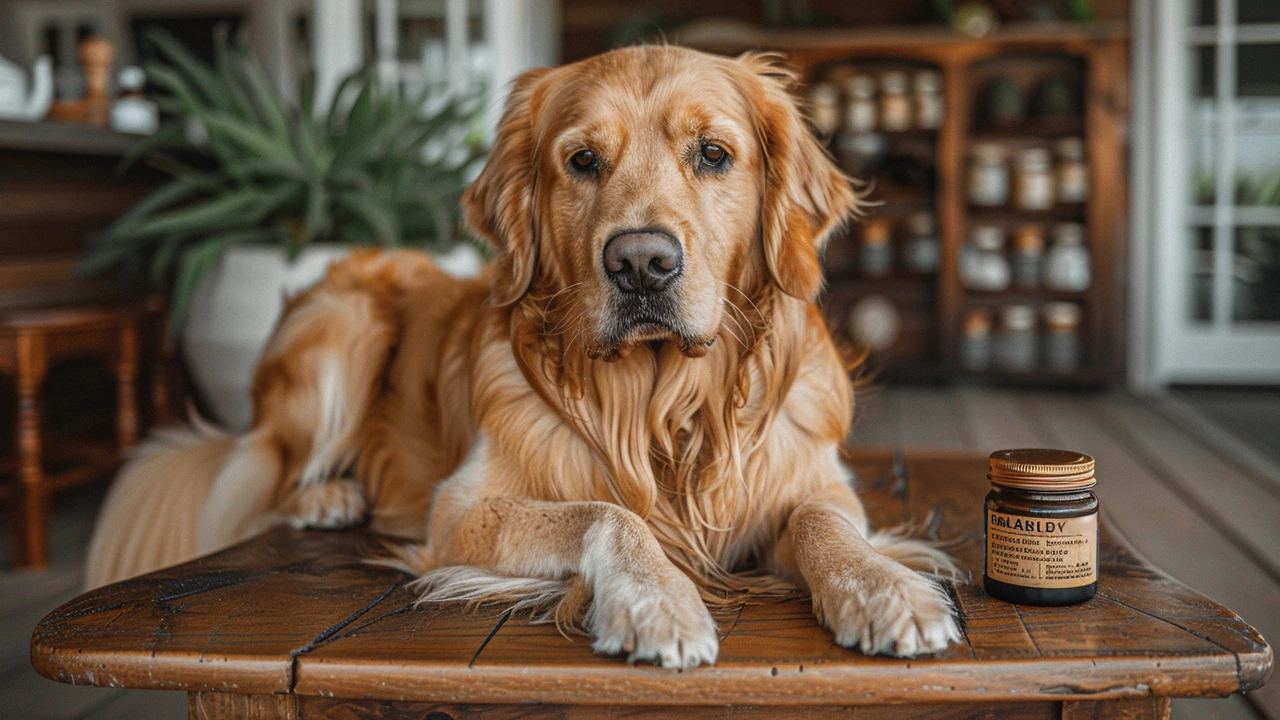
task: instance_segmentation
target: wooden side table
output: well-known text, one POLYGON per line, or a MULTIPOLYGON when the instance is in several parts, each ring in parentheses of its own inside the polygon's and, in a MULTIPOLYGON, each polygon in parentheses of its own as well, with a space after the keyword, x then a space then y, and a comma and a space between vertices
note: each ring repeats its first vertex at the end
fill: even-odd
MULTIPOLYGON (((973 581, 949 585, 961 615, 964 640, 936 656, 907 660, 868 656, 836 646, 815 620, 805 597, 742 607, 719 615, 722 644, 717 665, 680 672, 595 656, 585 638, 565 639, 552 628, 484 609, 473 611, 454 605, 415 608, 403 574, 361 562, 379 550, 379 538, 364 532, 305 532, 282 528, 206 558, 89 592, 53 611, 35 627, 31 648, 34 667, 46 677, 75 684, 187 691, 191 718, 507 718, 686 717, 778 718, 798 714, 811 718, 1164 718, 1172 696, 1218 696, 1259 687, 1270 675, 1273 652, 1260 635, 1236 615, 1149 566, 1103 524, 1100 592, 1086 604, 1062 608, 1020 607, 992 599, 973 581)), ((897 463, 887 451, 857 457, 868 506, 878 524, 923 518, 936 507, 941 538, 959 540, 955 553, 966 571, 980 573, 985 457, 916 451, 897 463)))
POLYGON ((0 372, 15 377, 17 405, 15 453, 16 482, 0 485, 0 499, 8 498, 11 511, 14 555, 13 564, 22 569, 43 569, 47 561, 48 500, 52 493, 97 477, 115 465, 121 451, 137 443, 139 432, 137 385, 139 361, 139 328, 144 309, 130 305, 98 307, 85 306, 11 311, 0 315, 0 372), (117 401, 114 445, 85 444, 72 448, 59 448, 59 454, 74 463, 68 469, 53 473, 46 469, 47 454, 42 429, 42 411, 39 394, 50 365, 63 358, 86 355, 105 355, 115 372, 117 401))

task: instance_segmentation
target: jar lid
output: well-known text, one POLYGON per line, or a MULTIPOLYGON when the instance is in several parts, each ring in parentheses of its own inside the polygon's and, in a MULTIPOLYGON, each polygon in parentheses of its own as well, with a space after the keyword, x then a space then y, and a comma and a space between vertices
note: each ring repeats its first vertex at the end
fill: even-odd
POLYGON ((970 240, 974 247, 984 251, 1002 251, 1005 244, 1005 235, 1003 229, 997 226, 984 225, 974 227, 971 231, 970 240))
POLYGON ((868 75, 860 74, 849 77, 845 82, 845 91, 852 97, 858 99, 869 99, 874 97, 876 93, 876 79, 868 75))
POLYGON ((1025 331, 1034 330, 1036 323, 1035 309, 1029 305, 1009 305, 1002 308, 1001 317, 1003 328, 1008 331, 1025 331))
POLYGON ((941 79, 938 72, 931 70, 920 70, 915 74, 913 82, 916 92, 929 94, 938 92, 941 87, 941 79))
POLYGON ((1078 223, 1060 223, 1054 227, 1054 238, 1056 243, 1066 245, 1082 245, 1084 242, 1084 226, 1078 223))
POLYGON ((1030 224, 1020 226, 1016 232, 1014 245, 1018 250, 1029 253, 1043 250, 1044 244, 1044 232, 1043 227, 1039 225, 1030 224))
POLYGON ((1063 159, 1073 161, 1078 161, 1083 159, 1084 151, 1084 142, 1082 138, 1076 137, 1067 137, 1059 140, 1056 145, 1056 151, 1058 156, 1063 159))
POLYGON ((809 93, 810 102, 814 104, 834 104, 838 102, 839 96, 835 86, 830 83, 823 82, 813 84, 809 93))
POLYGON ((993 452, 990 456, 988 479, 995 485, 1021 489, 1047 491, 1067 491, 1088 489, 1096 485, 1094 457, 1074 451, 1049 449, 1010 449, 993 452))
POLYGON ((1060 301, 1046 303, 1042 309, 1042 313, 1046 324, 1053 328, 1074 329, 1079 325, 1082 313, 1080 305, 1074 302, 1060 301))
POLYGON ((908 82, 907 73, 900 71, 889 71, 882 74, 880 78, 880 86, 883 93, 890 94, 904 94, 907 90, 908 82))
POLYGON ((1051 163, 1051 154, 1046 148, 1025 148, 1018 153, 1018 162, 1020 167, 1037 169, 1048 168, 1051 163))
POLYGON ((998 165, 1004 162, 1007 155, 1005 149, 1002 145, 995 143, 979 143, 972 146, 971 153, 977 162, 982 164, 991 165, 998 165))
POLYGON ((933 213, 921 211, 913 213, 909 215, 907 225, 911 234, 919 236, 925 236, 933 234, 935 230, 935 225, 933 213))

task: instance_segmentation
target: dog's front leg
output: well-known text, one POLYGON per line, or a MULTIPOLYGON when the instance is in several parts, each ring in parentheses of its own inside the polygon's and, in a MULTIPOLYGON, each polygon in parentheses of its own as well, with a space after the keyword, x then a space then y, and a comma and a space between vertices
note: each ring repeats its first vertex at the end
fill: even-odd
POLYGON ((648 661, 667 667, 689 667, 714 663, 718 650, 717 629, 693 582, 668 560, 644 520, 629 510, 605 502, 553 502, 495 496, 479 500, 460 512, 450 513, 447 493, 437 499, 437 509, 445 508, 433 516, 430 549, 438 565, 470 565, 506 575, 521 577, 558 578, 580 573, 593 592, 593 601, 586 619, 597 652, 612 655, 626 653, 629 662, 648 661), (443 519, 449 527, 438 526, 443 519))
MULTIPOLYGON (((794 507, 774 553, 775 567, 810 589, 814 611, 820 622, 834 633, 836 642, 845 647, 857 647, 867 654, 885 653, 906 657, 939 651, 960 638, 950 600, 936 583, 877 550, 868 539, 867 523, 860 503, 849 486, 840 483, 794 507)), ((917 542, 900 540, 898 544, 917 542)))

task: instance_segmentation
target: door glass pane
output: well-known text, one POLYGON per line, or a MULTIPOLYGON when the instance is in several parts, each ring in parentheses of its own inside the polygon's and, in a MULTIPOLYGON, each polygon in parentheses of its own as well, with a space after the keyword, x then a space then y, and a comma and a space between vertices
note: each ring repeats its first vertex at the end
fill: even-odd
POLYGON ((1217 0, 1190 0, 1189 4, 1189 25, 1209 26, 1217 24, 1216 18, 1217 14, 1217 0))
POLYGON ((1189 255, 1189 317, 1194 322, 1209 322, 1212 318, 1213 294, 1213 265, 1212 238, 1213 232, 1211 227, 1192 227, 1190 233, 1191 251, 1189 255))
MULTIPOLYGON (((1237 14, 1239 23, 1273 23, 1280 22, 1280 3, 1275 0, 1237 0, 1237 14)), ((1201 0, 1202 3, 1212 3, 1214 0, 1201 0)))
POLYGON ((1280 44, 1250 44, 1237 46, 1237 97, 1247 97, 1280 98, 1280 44))
POLYGON ((1243 322, 1280 322, 1280 227, 1238 227, 1235 233, 1235 247, 1232 308, 1232 320, 1243 322))

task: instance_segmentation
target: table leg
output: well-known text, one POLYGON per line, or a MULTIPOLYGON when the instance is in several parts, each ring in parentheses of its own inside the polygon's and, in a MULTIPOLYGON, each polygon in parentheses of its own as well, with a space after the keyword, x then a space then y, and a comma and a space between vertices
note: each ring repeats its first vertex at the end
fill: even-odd
POLYGON ((1170 715, 1171 702, 1169 697, 1148 697, 1103 701, 1064 701, 1062 711, 1062 720, 1167 720, 1170 715))
POLYGON ((300 716, 298 710, 297 695, 244 695, 215 692, 191 692, 189 696, 188 708, 189 720, 297 720, 300 716))
POLYGON ((19 333, 17 340, 18 361, 17 366, 18 415, 16 419, 16 447, 18 455, 20 487, 14 530, 14 566, 26 569, 43 569, 47 563, 47 535, 48 505, 43 473, 41 431, 42 420, 39 394, 47 369, 47 360, 43 335, 37 332, 24 331, 19 333))
POLYGON ((128 319, 120 326, 115 369, 117 384, 117 413, 116 424, 117 446, 121 451, 133 446, 138 441, 139 427, 136 380, 138 371, 138 331, 135 319, 128 319))

